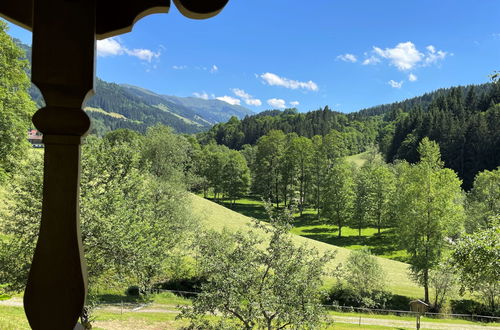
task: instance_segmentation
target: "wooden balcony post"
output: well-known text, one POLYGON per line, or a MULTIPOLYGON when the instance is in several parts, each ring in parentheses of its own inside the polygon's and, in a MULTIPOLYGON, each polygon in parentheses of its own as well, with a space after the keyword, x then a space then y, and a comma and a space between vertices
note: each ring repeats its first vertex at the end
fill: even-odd
POLYGON ((39 236, 31 267, 24 297, 25 311, 32 329, 74 329, 83 308, 87 291, 86 272, 80 232, 79 211, 80 148, 81 140, 90 127, 90 120, 82 109, 82 105, 86 98, 93 93, 95 70, 95 27, 96 7, 95 0, 35 0, 33 11, 33 58, 32 81, 42 92, 46 105, 33 116, 33 123, 44 135, 43 140, 45 147, 43 200, 42 217, 39 236))

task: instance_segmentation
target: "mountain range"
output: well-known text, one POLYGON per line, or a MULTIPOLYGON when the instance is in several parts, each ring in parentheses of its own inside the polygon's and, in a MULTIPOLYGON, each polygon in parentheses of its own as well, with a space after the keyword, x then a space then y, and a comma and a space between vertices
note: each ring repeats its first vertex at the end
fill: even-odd
MULTIPOLYGON (((172 127, 177 133, 195 133, 207 130, 215 124, 229 120, 233 116, 240 118, 254 114, 251 110, 241 106, 229 104, 223 101, 212 99, 207 100, 193 97, 184 97, 161 95, 140 87, 130 85, 111 83, 97 78, 95 95, 84 105, 84 109, 92 119, 92 132, 101 135, 108 131, 120 128, 129 128, 143 133, 148 127, 160 124, 172 127)), ((34 101, 39 105, 43 105, 43 98, 37 88, 31 87, 30 93, 34 101)))
MULTIPOLYGON (((127 128, 143 132, 149 127, 157 124, 161 124, 172 127, 177 133, 195 133, 207 130, 215 124, 225 122, 234 116, 240 119, 255 113, 240 105, 233 105, 217 99, 204 99, 193 97, 183 97, 162 95, 140 87, 124 84, 118 84, 96 79, 95 95, 84 105, 84 109, 92 119, 92 132, 101 135, 108 131, 120 128, 127 128)), ((33 86, 30 89, 30 95, 39 106, 43 105, 43 97, 38 89, 33 86)), ((31 62, 31 47, 16 40, 14 41, 25 51, 27 59, 31 62)))

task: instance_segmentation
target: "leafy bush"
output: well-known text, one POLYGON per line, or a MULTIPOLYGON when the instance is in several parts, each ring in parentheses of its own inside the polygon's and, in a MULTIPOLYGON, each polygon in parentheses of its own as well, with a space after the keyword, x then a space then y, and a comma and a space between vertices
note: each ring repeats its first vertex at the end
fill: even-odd
POLYGON ((141 293, 141 289, 137 286, 133 286, 128 287, 125 293, 127 296, 140 296, 142 292, 141 293))
POLYGON ((466 314, 485 315, 500 316, 499 311, 493 311, 486 305, 480 302, 472 300, 463 299, 461 300, 451 300, 451 304, 452 312, 456 314, 466 314))
POLYGON ((158 290, 159 289, 177 291, 183 291, 178 293, 174 291, 174 294, 180 295, 184 297, 194 297, 197 293, 201 292, 201 285, 207 281, 204 277, 190 277, 192 278, 172 279, 167 281, 163 283, 157 285, 158 290), (192 291, 194 293, 188 293, 192 291))
POLYGON ((326 302, 336 304, 347 306, 374 308, 385 308, 387 300, 391 299, 391 295, 383 290, 385 274, 378 262, 366 249, 359 251, 352 251, 349 256, 345 265, 340 265, 337 270, 337 275, 338 282, 331 290, 326 302))
MULTIPOLYGON (((354 288, 340 284, 333 287, 328 296, 325 300, 325 304, 370 308, 394 308, 388 306, 387 302, 393 301, 393 296, 389 293, 385 291, 375 290, 368 293, 364 292, 364 293, 354 288)), ((409 308, 407 305, 405 309, 409 308)))

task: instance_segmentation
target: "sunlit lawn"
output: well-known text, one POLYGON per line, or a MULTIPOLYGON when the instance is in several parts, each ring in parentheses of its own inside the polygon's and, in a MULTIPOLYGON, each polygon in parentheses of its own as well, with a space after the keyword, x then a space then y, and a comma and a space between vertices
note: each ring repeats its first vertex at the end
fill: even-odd
MULTIPOLYGON (((232 210, 195 195, 192 195, 192 205, 193 213, 199 217, 205 227, 219 231, 226 227, 229 231, 244 230, 249 230, 251 222, 247 216, 253 217, 264 220, 268 220, 262 202, 249 199, 239 200, 232 210), (238 209, 241 205, 242 209, 238 209)), ((387 283, 387 287, 392 293, 408 297, 420 297, 423 293, 423 289, 419 287, 408 277, 408 265, 397 261, 386 258, 380 258, 379 262, 386 274, 387 283)), ((304 244, 309 247, 317 249, 320 253, 331 252, 336 252, 336 256, 334 260, 326 266, 332 270, 340 263, 344 263, 348 256, 351 250, 345 247, 333 245, 318 239, 310 239, 306 236, 293 235, 293 241, 299 244, 304 244)), ((325 279, 325 286, 332 286, 335 280, 332 276, 325 279)), ((293 230, 298 230, 302 227, 298 226, 293 230)))
MULTIPOLYGON (((377 228, 366 228, 362 229, 360 237, 358 230, 347 226, 342 228, 342 236, 338 238, 338 226, 327 224, 327 220, 323 218, 318 220, 316 211, 312 209, 305 209, 301 217, 297 212, 295 216, 294 228, 290 231, 294 234, 330 244, 355 250, 365 248, 369 249, 372 254, 382 257, 405 262, 406 253, 398 248, 395 235, 394 229, 383 228, 379 234, 377 228)), ((234 205, 224 202, 219 202, 224 206, 243 215, 265 221, 267 221, 267 214, 266 214, 263 201, 256 198, 249 197, 236 200, 234 205)))

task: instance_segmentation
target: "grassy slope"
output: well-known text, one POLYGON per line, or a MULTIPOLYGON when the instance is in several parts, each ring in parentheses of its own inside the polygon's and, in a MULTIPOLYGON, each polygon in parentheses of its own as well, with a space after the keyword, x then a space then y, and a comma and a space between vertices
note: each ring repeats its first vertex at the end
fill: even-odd
MULTIPOLYGON (((229 230, 247 230, 251 222, 250 218, 235 212, 222 206, 192 194, 192 202, 193 211, 199 216, 206 227, 217 230, 221 230, 225 227, 229 230)), ((378 258, 379 262, 386 272, 387 276, 388 287, 393 293, 406 296, 415 297, 420 297, 424 291, 411 281, 408 276, 408 268, 407 264, 383 258, 378 258)), ((350 250, 303 237, 297 235, 292 238, 299 244, 305 244, 309 247, 313 247, 322 252, 331 251, 333 250, 337 252, 337 256, 330 266, 333 267, 338 263, 344 261, 350 252, 350 250)), ((333 281, 330 278, 328 282, 333 281)))

